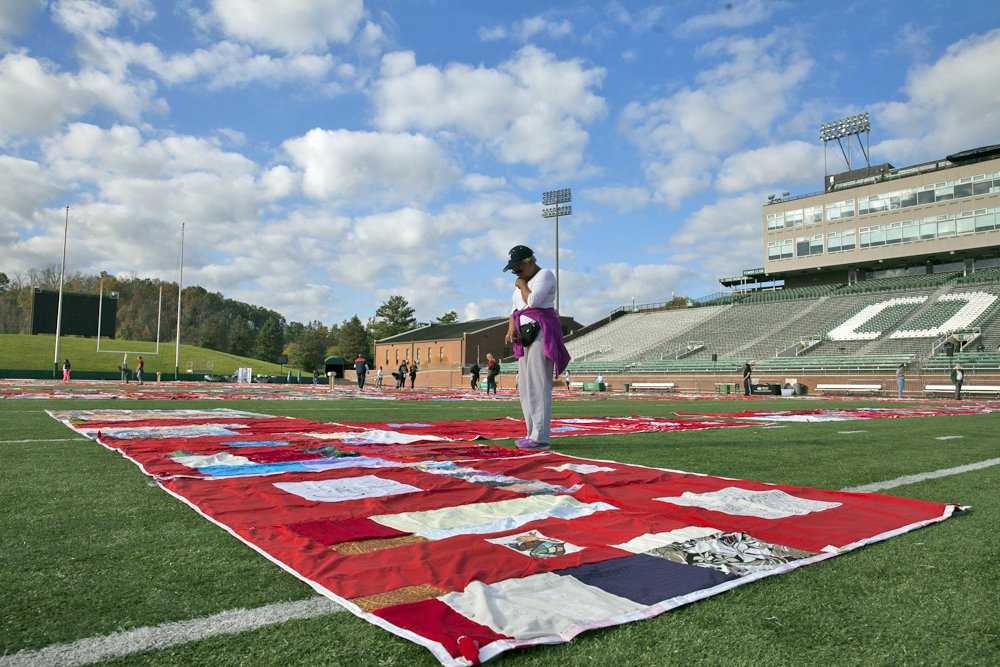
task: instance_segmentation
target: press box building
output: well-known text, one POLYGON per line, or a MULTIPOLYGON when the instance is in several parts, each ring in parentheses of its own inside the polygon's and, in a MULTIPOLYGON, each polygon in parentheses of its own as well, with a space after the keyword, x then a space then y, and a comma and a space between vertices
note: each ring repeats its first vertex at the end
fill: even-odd
POLYGON ((868 279, 947 272, 971 273, 979 269, 1000 266, 1000 144, 957 153, 936 161, 898 168, 888 163, 826 176, 824 192, 799 196, 772 197, 763 207, 764 241, 764 268, 744 271, 744 275, 721 280, 727 286, 783 280, 786 288, 826 284, 851 284, 868 279))

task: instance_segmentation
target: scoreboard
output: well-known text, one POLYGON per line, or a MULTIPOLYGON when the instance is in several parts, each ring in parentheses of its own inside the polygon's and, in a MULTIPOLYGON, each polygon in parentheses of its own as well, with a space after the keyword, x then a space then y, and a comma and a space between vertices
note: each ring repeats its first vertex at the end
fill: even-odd
MULTIPOLYGON (((107 296, 103 297, 103 307, 100 295, 92 294, 68 293, 64 291, 61 328, 61 335, 74 335, 88 337, 96 337, 98 333, 98 315, 100 309, 101 315, 100 332, 102 337, 115 338, 117 301, 107 296)), ((32 310, 31 334, 55 334, 57 322, 59 291, 49 290, 36 290, 33 295, 32 310)))

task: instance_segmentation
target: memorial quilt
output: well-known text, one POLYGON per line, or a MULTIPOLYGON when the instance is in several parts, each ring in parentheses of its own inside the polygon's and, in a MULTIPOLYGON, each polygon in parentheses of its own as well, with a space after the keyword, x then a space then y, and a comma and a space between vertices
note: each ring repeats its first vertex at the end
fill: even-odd
POLYGON ((425 647, 444 665, 474 665, 517 647, 565 642, 584 631, 644 619, 766 576, 782 573, 950 517, 958 506, 882 495, 819 490, 572 457, 555 452, 526 452, 454 438, 489 431, 464 425, 452 432, 429 425, 330 424, 230 410, 114 411, 53 411, 49 413, 72 428, 138 463, 166 491, 361 618, 425 647))

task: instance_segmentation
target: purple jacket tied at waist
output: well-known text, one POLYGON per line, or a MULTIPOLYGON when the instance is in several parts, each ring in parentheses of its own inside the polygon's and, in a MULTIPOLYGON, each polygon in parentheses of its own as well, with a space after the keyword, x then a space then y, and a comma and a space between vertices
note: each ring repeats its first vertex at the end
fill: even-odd
MULTIPOLYGON (((544 348, 544 354, 553 361, 555 375, 561 374, 565 369, 571 358, 570 354, 564 344, 561 323, 553 308, 526 308, 512 312, 515 324, 520 323, 520 316, 524 315, 539 322, 544 348)), ((516 327, 513 348, 515 358, 521 358, 524 354, 524 349, 519 337, 519 327, 516 327)))

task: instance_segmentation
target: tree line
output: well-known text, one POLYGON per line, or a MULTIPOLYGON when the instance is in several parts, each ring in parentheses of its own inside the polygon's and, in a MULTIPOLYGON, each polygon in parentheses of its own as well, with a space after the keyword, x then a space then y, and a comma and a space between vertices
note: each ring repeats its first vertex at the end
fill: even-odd
MULTIPOLYGON (((287 356, 289 365, 304 370, 323 369, 326 356, 340 356, 350 363, 358 354, 371 359, 376 341, 420 326, 414 315, 415 311, 403 296, 392 296, 364 323, 358 315, 328 326, 317 320, 306 323, 291 322, 275 311, 228 298, 199 286, 185 286, 181 298, 181 340, 185 343, 245 357, 273 362, 281 355, 287 356)), ((118 295, 116 338, 138 341, 156 341, 159 309, 160 340, 172 340, 177 327, 177 283, 136 277, 121 278, 106 273, 90 276, 75 273, 64 277, 64 292, 97 294, 102 281, 105 295, 115 291, 118 295), (159 301, 162 286, 162 307, 159 301)), ((33 289, 59 290, 59 272, 56 266, 10 276, 0 271, 0 333, 30 334, 33 289)), ((440 323, 458 322, 458 315, 453 310, 435 320, 440 323)))

